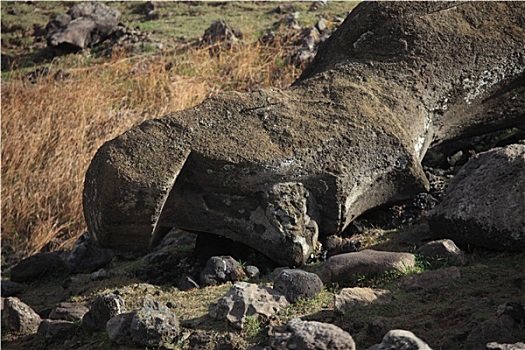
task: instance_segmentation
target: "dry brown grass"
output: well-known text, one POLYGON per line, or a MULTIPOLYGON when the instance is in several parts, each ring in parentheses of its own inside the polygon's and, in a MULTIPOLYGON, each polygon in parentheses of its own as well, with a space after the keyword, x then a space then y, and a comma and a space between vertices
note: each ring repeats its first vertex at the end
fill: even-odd
POLYGON ((144 120, 189 107, 220 91, 252 89, 263 85, 287 86, 299 75, 298 69, 284 63, 284 53, 279 47, 265 48, 247 42, 234 49, 220 49, 219 55, 210 55, 209 48, 187 48, 174 52, 144 57, 126 57, 117 54, 110 59, 94 64, 85 56, 78 56, 73 66, 71 58, 53 61, 50 73, 32 85, 22 74, 13 74, 2 82, 2 190, 2 232, 3 258, 18 259, 43 250, 55 250, 68 245, 85 229, 81 197, 85 172, 96 150, 105 142, 144 120), (71 74, 67 78, 56 80, 52 77, 60 70, 71 74))

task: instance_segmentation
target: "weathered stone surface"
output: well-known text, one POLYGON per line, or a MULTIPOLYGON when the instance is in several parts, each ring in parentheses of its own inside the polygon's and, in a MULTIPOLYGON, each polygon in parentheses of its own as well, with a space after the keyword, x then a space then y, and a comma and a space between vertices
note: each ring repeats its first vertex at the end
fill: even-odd
POLYGON ((239 281, 246 276, 239 262, 234 259, 230 256, 216 256, 209 259, 205 267, 201 272, 200 277, 200 282, 202 286, 216 285, 224 283, 228 281, 239 281))
POLYGON ((450 238, 460 245, 482 246, 489 249, 515 251, 523 251, 525 247, 525 195, 525 144, 512 144, 503 148, 497 148, 477 155, 466 164, 462 168, 450 183, 443 201, 430 212, 428 217, 430 226, 436 237, 445 238, 450 238))
POLYGON ((242 33, 237 30, 233 29, 225 20, 221 19, 215 21, 206 29, 204 34, 202 38, 202 42, 208 45, 211 45, 223 42, 230 47, 236 43, 242 37, 242 33))
POLYGON ((110 277, 110 273, 105 269, 100 269, 90 274, 90 280, 93 281, 98 281, 109 278, 110 277))
POLYGON ((367 350, 389 350, 393 349, 414 350, 432 350, 429 345, 409 331, 403 330, 391 330, 384 336, 382 342, 371 347, 367 350))
POLYGON ((260 271, 258 267, 251 265, 249 265, 244 268, 245 272, 248 278, 255 279, 259 278, 260 276, 260 271))
POLYGON ((361 2, 337 31, 325 42, 312 63, 293 86, 286 90, 266 89, 245 93, 230 92, 208 99, 198 106, 154 120, 149 120, 102 146, 95 156, 87 172, 84 190, 84 212, 89 229, 104 247, 144 251, 159 242, 163 235, 173 227, 223 236, 253 247, 284 266, 302 265, 315 246, 317 233, 328 235, 339 233, 361 213, 376 206, 411 196, 427 188, 428 183, 419 163, 430 144, 521 123, 525 104, 525 96, 522 75, 525 69, 523 49, 523 5, 515 2, 361 2))
POLYGON ((464 265, 467 261, 465 253, 458 248, 452 240, 448 239, 441 239, 443 240, 432 241, 427 243, 418 249, 418 253, 429 260, 435 263, 443 263, 453 265, 464 265))
POLYGON ((324 263, 311 269, 315 273, 319 276, 324 283, 335 282, 344 283, 352 283, 358 275, 381 274, 387 271, 393 270, 404 271, 408 268, 413 267, 415 263, 415 255, 408 253, 386 252, 367 249, 358 252, 335 255, 331 257, 324 263))
POLYGON ((54 47, 82 50, 103 41, 112 31, 117 26, 120 15, 119 11, 98 2, 85 2, 74 5, 66 14, 60 15, 46 25, 47 32, 46 37, 48 45, 54 47))
POLYGON ((68 258, 68 264, 69 268, 72 273, 91 273, 109 264, 113 258, 114 254, 110 249, 106 249, 100 248, 89 232, 86 232, 77 239, 68 258))
POLYGON ((294 303, 302 299, 307 299, 315 297, 322 291, 323 285, 322 281, 316 274, 297 269, 283 269, 275 278, 273 288, 280 293, 285 296, 290 303, 294 303))
POLYGON ((91 307, 89 312, 86 313, 82 319, 82 327, 89 331, 101 331, 105 329, 107 321, 112 317, 125 311, 125 303, 121 296, 109 292, 108 294, 100 295, 96 297, 91 307))
POLYGON ((525 343, 521 342, 516 343, 512 344, 502 344, 495 342, 491 342, 486 345, 486 349, 489 350, 525 350, 525 343))
POLYGON ((459 268, 454 266, 452 267, 428 271, 404 277, 401 282, 401 286, 404 290, 412 292, 426 292, 444 287, 449 284, 454 280, 461 277, 459 268))
POLYGON ((355 350, 355 343, 351 335, 335 325, 313 321, 303 321, 298 318, 294 318, 288 324, 285 332, 275 334, 270 340, 270 346, 272 350, 286 350, 290 349, 301 350, 321 349, 334 350, 355 350))
POLYGON ((386 303, 392 301, 393 297, 389 290, 356 287, 354 288, 345 288, 340 291, 340 293, 335 296, 335 304, 334 311, 340 314, 350 314, 354 308, 360 305, 368 305, 374 303, 386 303))
POLYGON ((49 315, 49 319, 56 320, 77 321, 81 320, 84 316, 90 309, 82 304, 78 303, 68 302, 62 302, 57 305, 51 312, 49 315))
POLYGON ((27 282, 35 280, 39 278, 48 276, 50 274, 63 272, 67 270, 66 264, 64 258, 64 252, 58 252, 44 253, 40 253, 24 259, 12 268, 11 273, 11 280, 15 282, 27 282))
POLYGON ((131 323, 131 337, 134 343, 148 347, 157 347, 168 343, 172 343, 179 334, 180 330, 178 319, 171 309, 155 301, 152 296, 148 294, 143 301, 143 305, 133 316, 131 323))
POLYGON ((178 284, 178 289, 182 291, 187 291, 193 289, 200 288, 200 287, 191 277, 187 276, 181 279, 178 284))
POLYGON ((506 302, 498 306, 496 314, 499 316, 506 315, 510 317, 517 323, 525 323, 525 307, 523 304, 516 302, 506 302))
POLYGON ((41 321, 40 317, 32 308, 15 297, 9 297, 4 300, 4 307, 2 311, 2 326, 9 331, 13 331, 23 333, 32 333, 36 332, 41 321))
POLYGON ((131 339, 131 323, 134 316, 136 312, 132 311, 134 312, 122 313, 112 317, 106 324, 106 330, 110 339, 116 343, 122 345, 130 343, 131 339))
POLYGON ((38 327, 38 334, 44 337, 44 339, 56 341, 57 340, 62 340, 70 338, 75 332, 79 328, 78 325, 73 322, 65 320, 59 320, 45 319, 41 321, 38 327))
POLYGON ((24 289, 23 285, 19 283, 7 280, 3 280, 0 282, 1 286, 1 296, 5 298, 8 297, 14 296, 21 293, 24 289))
POLYGON ((484 349, 486 345, 491 342, 506 343, 514 343, 520 340, 515 333, 514 329, 516 325, 513 319, 510 316, 504 315, 503 316, 490 318, 476 326, 469 334, 465 343, 465 350, 473 350, 484 349))
POLYGON ((236 282, 228 292, 220 298, 216 304, 211 306, 209 313, 212 318, 227 320, 236 327, 242 330, 246 317, 252 317, 256 318, 260 316, 269 317, 275 314, 281 308, 286 307, 288 303, 285 297, 271 288, 243 282, 236 282))

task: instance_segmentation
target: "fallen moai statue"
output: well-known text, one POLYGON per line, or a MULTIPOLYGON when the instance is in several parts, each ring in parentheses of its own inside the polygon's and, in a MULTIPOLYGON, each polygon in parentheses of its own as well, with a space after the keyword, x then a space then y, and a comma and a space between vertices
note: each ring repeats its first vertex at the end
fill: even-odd
POLYGON ((104 247, 132 250, 146 250, 157 243, 173 227, 220 235, 253 247, 277 262, 289 266, 303 264, 314 248, 319 235, 338 234, 359 215, 368 209, 424 191, 428 184, 420 163, 430 144, 522 123, 525 109, 524 69, 525 4, 516 2, 363 2, 356 7, 341 26, 320 49, 313 62, 290 88, 283 90, 269 88, 247 93, 230 92, 211 98, 192 108, 145 122, 103 145, 96 154, 86 174, 83 203, 88 229, 104 247))

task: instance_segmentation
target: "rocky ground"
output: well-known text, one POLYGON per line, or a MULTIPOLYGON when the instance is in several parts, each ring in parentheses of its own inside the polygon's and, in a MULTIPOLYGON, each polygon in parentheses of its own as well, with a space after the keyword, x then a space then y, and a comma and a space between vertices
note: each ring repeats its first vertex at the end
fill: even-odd
MULTIPOLYGON (((88 310, 105 310, 100 298, 110 299, 114 314, 160 310, 164 324, 169 314, 177 325, 173 334, 162 333, 169 339, 159 348, 190 349, 244 349, 258 345, 279 349, 279 342, 287 344, 289 331, 306 325, 285 326, 295 318, 335 325, 351 335, 359 350, 380 343, 384 335, 392 329, 409 330, 434 349, 484 349, 488 341, 515 342, 525 338, 524 319, 523 253, 500 253, 464 246, 461 252, 456 247, 436 260, 431 258, 434 250, 428 248, 429 232, 422 214, 440 202, 447 184, 461 168, 461 163, 443 166, 429 160, 426 168, 432 181, 432 191, 417 196, 412 200, 371 211, 354 222, 339 240, 325 242, 324 248, 302 269, 319 273, 319 267, 328 264, 331 254, 360 251, 410 252, 415 254, 412 267, 376 269, 381 259, 368 264, 369 270, 360 270, 350 279, 323 280, 318 286, 309 276, 305 283, 308 288, 287 290, 286 286, 293 285, 280 268, 249 248, 209 236, 176 230, 169 234, 155 251, 143 256, 120 252, 109 253, 88 247, 89 236, 79 240, 72 252, 53 253, 34 257, 32 262, 3 269, 3 275, 17 282, 12 285, 3 279, 2 296, 14 295, 37 312, 35 324, 21 329, 16 326, 27 321, 28 317, 22 317, 22 323, 6 320, 6 308, 13 298, 4 299, 2 346, 8 349, 43 349, 142 348, 148 343, 126 343, 130 338, 151 339, 135 330, 118 336, 104 326, 104 317, 99 315, 87 321, 85 314, 88 310), (251 298, 260 298, 260 291, 250 291, 245 302, 257 310, 258 317, 227 313, 222 316, 215 305, 228 302, 223 300, 235 281, 244 281, 249 285, 279 291, 291 301, 281 300, 272 311, 257 306, 251 298), (42 326, 40 319, 66 319, 46 322, 63 322, 70 327, 42 326), (151 302, 158 308, 144 308, 151 302), (225 258, 226 253, 236 259, 225 258)), ((492 142, 503 142, 508 133, 492 134, 492 142)), ((477 138, 466 148, 479 146, 482 142, 477 138)), ((264 307, 271 305, 268 298, 264 307)))
MULTIPOLYGON (((2 267, 2 347, 9 349, 141 349, 146 348, 179 349, 242 349, 253 348, 292 349, 297 339, 308 339, 307 333, 324 333, 323 341, 342 341, 348 348, 367 349, 381 342, 389 330, 402 329, 417 335, 413 349, 425 349, 425 343, 433 349, 486 349, 487 342, 514 343, 525 340, 524 252, 502 253, 466 245, 450 246, 447 253, 436 254, 428 244, 432 239, 426 218, 427 212, 442 202, 449 183, 467 162, 476 154, 523 141, 524 133, 522 128, 510 128, 503 131, 444 144, 429 151, 423 163, 431 189, 407 200, 369 211, 353 222, 340 237, 328 237, 299 273, 286 270, 245 246, 213 236, 177 230, 170 232, 155 250, 147 254, 136 254, 98 249, 87 234, 81 237, 71 250, 41 254, 19 263, 10 261, 2 267), (344 266, 359 264, 346 254, 364 254, 357 262, 367 261, 363 269, 354 268, 355 273, 339 278, 335 260, 345 256, 344 266), (410 253, 402 256, 403 265, 387 264, 380 253, 370 254, 369 249, 382 252, 410 253), (242 302, 253 306, 240 313, 230 309, 236 293, 252 300, 242 302), (333 325, 340 328, 299 321, 295 318, 333 325), (258 304, 257 299, 264 298, 265 302, 258 304)), ((273 4, 263 12, 275 11, 283 22, 260 38, 263 42, 290 41, 290 62, 301 65, 311 60, 323 33, 322 23, 317 17, 314 22, 317 32, 299 25, 293 8, 273 4)), ((175 15, 164 6, 137 9, 133 15, 141 24, 139 29, 124 24, 103 48, 91 49, 107 55, 117 47, 144 52, 144 41, 153 51, 171 44, 146 29, 157 24, 156 30, 163 30, 162 21, 175 15)), ((3 18, 1 32, 10 34, 7 46, 2 48, 2 67, 16 55, 25 55, 27 59, 22 65, 47 61, 49 52, 39 50, 39 39, 23 46, 43 28, 20 29, 3 18)), ((213 32, 224 31, 231 43, 239 34, 228 28, 213 28, 199 40, 212 42, 213 32)), ((10 4, 2 4, 2 11, 13 17, 27 10, 10 4)), ((184 11, 202 15, 206 8, 184 4, 184 11)), ((322 11, 323 2, 293 6, 312 7, 312 12, 322 11)), ((28 79, 45 73, 45 69, 28 72, 28 79)), ((29 4, 47 13, 49 6, 29 4)), ((200 23, 199 34, 209 27, 209 23, 200 23)), ((204 6, 242 6, 229 4, 212 4, 204 6)), ((330 14, 329 22, 334 23, 336 14, 330 14)), ((180 39, 193 45, 196 41, 180 39)), ((338 8, 330 10, 343 14, 338 8)))

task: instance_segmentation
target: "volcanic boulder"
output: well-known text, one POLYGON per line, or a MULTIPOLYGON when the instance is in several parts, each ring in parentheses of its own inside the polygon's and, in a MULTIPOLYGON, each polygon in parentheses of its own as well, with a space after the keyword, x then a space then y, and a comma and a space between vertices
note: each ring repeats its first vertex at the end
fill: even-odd
POLYGON ((47 33, 46 38, 49 46, 64 49, 67 51, 76 51, 85 49, 98 43, 106 39, 117 26, 121 13, 117 10, 112 8, 98 2, 83 2, 75 5, 65 14, 61 14, 47 24, 46 29, 47 33))

